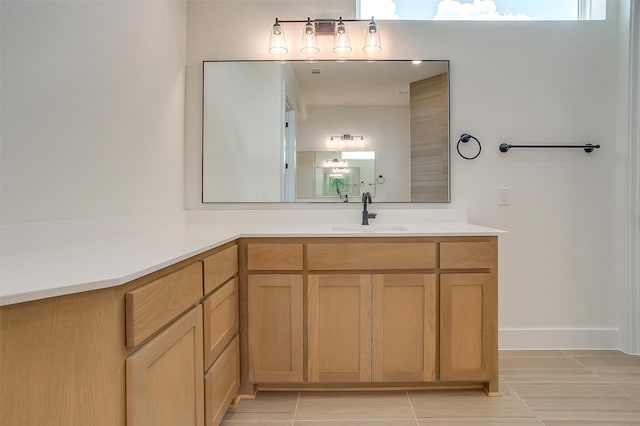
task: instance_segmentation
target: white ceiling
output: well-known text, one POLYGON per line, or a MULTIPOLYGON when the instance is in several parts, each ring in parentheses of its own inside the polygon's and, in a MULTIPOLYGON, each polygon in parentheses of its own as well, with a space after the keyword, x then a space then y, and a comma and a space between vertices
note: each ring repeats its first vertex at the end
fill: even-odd
POLYGON ((370 63, 363 61, 351 61, 340 63, 333 61, 321 61, 314 63, 309 63, 302 61, 289 62, 296 76, 300 91, 300 99, 304 105, 409 105, 409 84, 432 76, 448 72, 448 61, 424 61, 416 66, 409 61, 378 61, 370 63), (311 74, 311 69, 321 70, 319 75, 311 74))

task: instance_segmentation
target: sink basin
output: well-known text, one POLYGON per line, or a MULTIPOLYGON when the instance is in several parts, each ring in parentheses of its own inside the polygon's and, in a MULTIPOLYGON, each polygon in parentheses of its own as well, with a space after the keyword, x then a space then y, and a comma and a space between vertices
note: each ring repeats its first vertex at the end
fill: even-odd
POLYGON ((339 225, 332 225, 332 231, 337 232, 344 232, 367 233, 380 233, 407 232, 408 228, 404 226, 395 224, 379 225, 368 225, 345 224, 339 225))

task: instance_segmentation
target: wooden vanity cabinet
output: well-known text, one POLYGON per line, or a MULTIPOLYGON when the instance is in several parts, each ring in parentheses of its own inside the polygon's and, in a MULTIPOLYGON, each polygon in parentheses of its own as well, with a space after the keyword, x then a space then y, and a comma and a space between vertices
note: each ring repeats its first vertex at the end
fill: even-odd
POLYGON ((0 307, 0 424, 8 426, 41 425, 49 424, 75 426, 199 426, 219 424, 233 398, 237 396, 240 381, 238 323, 238 251, 236 241, 169 266, 119 286, 14 304, 0 307))
POLYGON ((448 241, 440 243, 440 266, 442 270, 440 277, 440 380, 444 382, 471 381, 483 382, 487 393, 491 395, 498 393, 498 371, 497 276, 497 238, 486 238, 481 241, 448 241))
POLYGON ((234 244, 218 251, 202 259, 204 278, 203 286, 206 297, 202 302, 204 339, 203 340, 204 364, 203 368, 204 378, 204 409, 205 425, 210 426, 216 426, 221 422, 227 409, 238 394, 240 383, 239 318, 238 246, 234 244))
POLYGON ((126 397, 127 425, 132 426, 171 426, 179 423, 191 426, 204 426, 204 385, 202 380, 203 358, 202 309, 198 303, 203 294, 203 274, 200 262, 194 262, 183 268, 127 292, 125 296, 127 345, 135 348, 126 360, 126 397))
POLYGON ((185 267, 127 292, 125 299, 126 305, 127 343, 134 348, 126 360, 127 408, 127 424, 131 426, 217 425, 237 392, 240 378, 238 341, 239 319, 238 310, 237 245, 231 245, 206 254, 200 259, 194 259, 185 267))
POLYGON ((270 239, 249 240, 246 244, 240 242, 242 259, 246 252, 247 306, 247 320, 246 329, 248 344, 246 355, 248 359, 248 380, 252 383, 302 383, 304 378, 304 313, 303 268, 304 264, 303 244, 295 239, 270 239))
POLYGON ((248 304, 249 381, 253 385, 299 383, 311 388, 315 385, 406 384, 410 386, 425 384, 483 385, 489 394, 497 394, 497 237, 430 237, 320 238, 269 238, 265 245, 258 238, 244 240, 247 260, 248 304))
POLYGON ((340 271, 344 274, 309 274, 308 351, 309 382, 423 382, 436 380, 436 274, 408 273, 404 271, 435 269, 436 263, 436 242, 424 239, 417 239, 376 241, 371 239, 357 241, 310 241, 307 245, 307 261, 309 269, 315 271, 340 271), (355 273, 362 270, 371 271, 394 271, 386 273, 355 273))

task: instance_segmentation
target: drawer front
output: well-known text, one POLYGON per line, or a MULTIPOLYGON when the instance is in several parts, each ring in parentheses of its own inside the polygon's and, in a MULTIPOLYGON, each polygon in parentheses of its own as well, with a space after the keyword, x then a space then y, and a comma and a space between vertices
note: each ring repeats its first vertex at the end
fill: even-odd
POLYGON ((228 343, 238 332, 238 279, 234 278, 226 283, 211 295, 203 302, 204 312, 204 349, 205 371, 209 367, 220 354, 228 343))
POLYGON ((214 290, 221 285, 227 280, 237 274, 238 270, 238 253, 237 246, 234 245, 203 259, 204 271, 204 294, 207 294, 214 290))
POLYGON ((302 244, 298 243, 285 244, 279 243, 249 243, 247 246, 248 261, 247 262, 249 270, 302 270, 303 266, 303 251, 302 244))
POLYGON ((493 268, 497 266, 497 248, 495 242, 467 242, 440 242, 440 268, 460 268, 464 269, 481 268, 493 268))
POLYGON ((239 343, 237 335, 231 343, 227 346, 205 377, 205 409, 206 425, 218 425, 224 416, 226 411, 233 399, 238 393, 240 377, 239 358, 239 343))
POLYGON ((131 291, 127 292, 125 296, 126 312, 126 338, 127 346, 131 347, 136 346, 190 307, 197 303, 202 298, 202 265, 197 262, 131 291))
POLYGON ((418 243, 332 243, 308 244, 307 248, 308 266, 309 270, 373 270, 396 269, 432 269, 436 267, 435 254, 435 243, 429 242, 420 242, 418 243))

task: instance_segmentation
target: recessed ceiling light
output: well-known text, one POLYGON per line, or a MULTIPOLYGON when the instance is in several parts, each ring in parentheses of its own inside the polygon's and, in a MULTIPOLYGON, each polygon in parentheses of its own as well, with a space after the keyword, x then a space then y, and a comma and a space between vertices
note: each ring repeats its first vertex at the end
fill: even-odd
POLYGON ((422 63, 422 60, 414 60, 413 59, 412 64, 417 65, 422 63))

